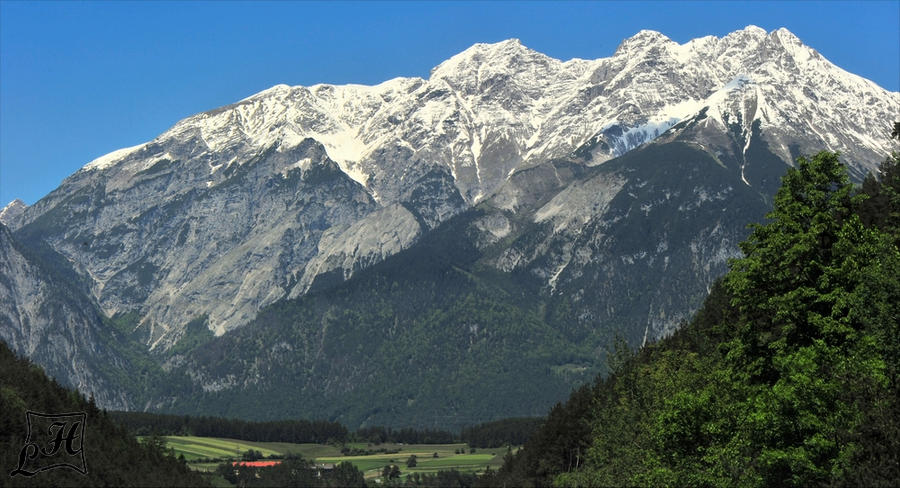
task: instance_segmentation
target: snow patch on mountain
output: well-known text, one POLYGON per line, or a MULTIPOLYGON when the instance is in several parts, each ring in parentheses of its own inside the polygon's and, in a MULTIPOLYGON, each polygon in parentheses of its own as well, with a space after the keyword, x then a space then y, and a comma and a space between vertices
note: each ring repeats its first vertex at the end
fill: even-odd
POLYGON ((143 148, 146 144, 146 143, 116 150, 95 159, 85 165, 82 169, 85 170, 102 170, 110 167, 121 161, 131 154, 143 148))

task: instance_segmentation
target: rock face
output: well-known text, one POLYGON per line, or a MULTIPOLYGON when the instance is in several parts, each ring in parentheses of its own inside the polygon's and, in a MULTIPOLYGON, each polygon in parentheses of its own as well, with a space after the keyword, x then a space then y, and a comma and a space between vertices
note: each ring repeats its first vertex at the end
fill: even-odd
POLYGON ((24 212, 27 206, 21 199, 15 199, 0 211, 0 223, 6 225, 10 225, 18 219, 24 212))
POLYGON ((284 151, 274 145, 247 153, 245 162, 211 172, 206 156, 192 158, 190 151, 164 143, 150 143, 124 161, 102 170, 92 168, 75 174, 38 205, 63 199, 19 230, 25 242, 44 239, 91 278, 91 290, 106 315, 139 310, 149 345, 156 345, 173 331, 177 340, 181 328, 192 320, 206 315, 211 328, 219 333, 251 319, 259 308, 283 297, 303 274, 303 265, 322 252, 317 245, 324 231, 353 223, 378 208, 372 197, 328 158, 320 144, 308 139, 284 151))
MULTIPOLYGON (((762 218, 768 206, 765 194, 741 182, 739 163, 715 157, 693 143, 673 136, 673 140, 653 142, 598 167, 585 169, 578 159, 562 160, 517 173, 504 188, 485 204, 487 216, 476 222, 485 262, 506 273, 522 273, 541 283, 545 293, 569 301, 576 311, 576 319, 583 324, 596 324, 636 345, 668 334, 700 304, 713 281, 727 270, 727 259, 739 256, 737 244, 747 236, 746 225, 762 218), (522 195, 536 196, 540 184, 557 183, 539 199, 523 202, 522 195)), ((769 168, 775 179, 785 167, 779 162, 779 167, 769 168)))
POLYGON ((45 248, 27 248, 17 241, 5 225, 0 224, 0 304, 0 335, 12 349, 28 356, 32 361, 43 366, 50 375, 77 388, 86 394, 94 394, 97 402, 113 408, 131 408, 126 391, 108 372, 112 369, 133 370, 132 365, 113 347, 109 347, 110 340, 115 334, 106 327, 99 312, 85 291, 77 286, 78 279, 53 251, 45 248))
MULTIPOLYGON (((264 307, 331 287, 416 244, 449 220, 477 209, 480 215, 454 239, 471 239, 481 264, 535 283, 544 295, 569 299, 580 323, 623 334, 634 344, 667 334, 698 305, 711 281, 721 274, 745 233, 744 224, 761 217, 785 167, 798 155, 823 149, 838 150, 857 178, 876 167, 890 149, 887 121, 900 112, 900 96, 838 68, 783 29, 769 33, 752 26, 721 38, 705 37, 679 45, 657 32, 643 31, 624 41, 608 59, 559 61, 527 48, 517 40, 475 45, 435 67, 428 79, 397 78, 375 86, 276 86, 234 104, 186 118, 150 142, 113 152, 89 163, 30 208, 13 202, 0 215, 22 246, 49 246, 86 285, 86 298, 108 317, 136 317, 129 333, 155 352, 171 350, 188 332, 188 323, 204 323, 219 336, 251 322, 264 307)), ((35 351, 27 324, 12 322, 3 328, 3 338, 35 351)), ((0 310, 12 318, 19 306, 5 301, 0 310)), ((22 284, 7 293, 21 295, 22 284)))

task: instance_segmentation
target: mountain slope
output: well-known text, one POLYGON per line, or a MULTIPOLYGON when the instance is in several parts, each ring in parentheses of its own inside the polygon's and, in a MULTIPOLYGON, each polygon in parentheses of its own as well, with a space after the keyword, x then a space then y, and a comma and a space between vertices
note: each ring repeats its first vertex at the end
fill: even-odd
POLYGON ((326 417, 349 426, 396 425, 455 428, 511 413, 535 416, 570 389, 601 370, 597 347, 602 337, 593 334, 587 342, 588 331, 569 328, 561 305, 541 297, 537 289, 472 262, 477 253, 468 243, 450 237, 465 232, 477 211, 458 216, 432 232, 414 247, 364 271, 349 281, 330 285, 297 299, 279 302, 262 310, 251 325, 207 342, 189 353, 171 358, 172 371, 183 371, 195 381, 190 391, 164 391, 160 396, 168 401, 157 406, 177 413, 211 414, 261 419, 326 417), (258 409, 258 398, 269 398, 269 408, 258 409))
MULTIPOLYGON (((249 387, 290 392, 298 382, 319 378, 333 386, 309 389, 349 403, 365 379, 353 365, 320 371, 345 348, 378 349, 385 361, 414 347, 431 347, 440 329, 456 327, 429 314, 464 314, 470 297, 488 300, 471 305, 480 310, 504 309, 527 325, 530 332, 514 340, 514 323, 500 359, 514 361, 514 344, 533 336, 550 341, 532 376, 547 386, 558 370, 603 371, 603 355, 582 351, 607 345, 616 332, 635 345, 669 334, 694 310, 747 233, 744 225, 763 216, 781 175, 797 155, 822 147, 837 150, 858 178, 886 156, 884 121, 900 112, 900 96, 839 69, 783 29, 769 33, 752 26, 721 38, 707 37, 679 45, 657 32, 643 31, 624 41, 609 59, 558 61, 529 49, 516 40, 474 46, 435 67, 428 79, 399 78, 374 86, 276 86, 228 106, 186 118, 152 141, 98 158, 65 180, 58 189, 30 207, 12 206, 3 215, 17 241, 30 248, 48 247, 83 286, 89 302, 114 323, 128 345, 136 339, 152 351, 154 367, 180 376, 165 385, 159 372, 146 374, 164 388, 143 388, 136 403, 147 408, 185 408, 194 394, 240 395, 249 387), (394 270, 387 275, 402 288, 394 295, 379 282, 339 298, 330 296, 361 273, 404 251, 422 253, 431 235, 443 235, 449 248, 467 250, 450 262, 460 287, 483 286, 478 297, 442 289, 436 273, 419 279, 394 270), (365 307, 386 300, 419 301, 396 325, 431 330, 396 350, 357 333, 332 352, 311 346, 301 355, 269 358, 270 350, 331 340, 322 311, 341 302, 340 310, 367 318, 357 326, 381 337, 395 325, 365 307), (253 348, 233 354, 248 371, 286 367, 298 374, 265 381, 199 352, 253 342, 253 348), (281 328, 275 334, 257 314, 288 313, 308 309, 307 319, 266 315, 281 328), (566 311, 551 321, 534 303, 566 311), (509 298, 507 289, 520 290, 527 299, 509 298), (418 296, 419 287, 435 294, 418 296)), ((474 364, 486 357, 489 341, 470 351, 462 340, 446 356, 432 355, 439 375, 462 372, 439 362, 474 364)), ((533 404, 546 405, 557 392, 548 386, 533 404)), ((0 330, 6 339, 25 329, 18 325, 0 330)), ((369 417, 358 412, 348 417, 364 423, 369 417)), ((394 422, 403 415, 392 413, 381 418, 394 422)), ((522 415, 534 412, 524 399, 522 415)), ((39 336, 16 340, 37 344, 39 336)), ((471 374, 457 388, 469 388, 471 374)))
POLYGON ((126 331, 120 330, 100 313, 79 277, 58 254, 41 243, 28 247, 17 241, 6 227, 0 224, 0 301, 5 305, 0 310, 0 336, 16 352, 43 366, 49 374, 64 384, 90 393, 103 405, 124 409, 137 407, 146 392, 162 374, 159 366, 148 355, 145 347, 126 331))
MULTIPOLYGON (((677 141, 650 144, 597 168, 591 176, 576 180, 535 210, 526 225, 510 233, 506 240, 491 247, 491 264, 503 271, 523 271, 542 282, 547 293, 571 300, 581 323, 613 326, 633 344, 669 334, 700 302, 714 279, 725 272, 728 258, 737 257, 737 245, 746 235, 746 223, 762 215, 767 207, 766 196, 745 185, 721 160, 692 144, 677 141)), ((506 210, 495 213, 498 219, 514 219, 506 210)))
POLYGON ((535 200, 532 214, 515 214, 493 206, 490 200, 445 222, 410 248, 362 272, 349 281, 324 280, 308 295, 264 308, 254 322, 170 360, 172 370, 192 377, 192 389, 160 391, 158 408, 181 413, 210 413, 262 419, 324 415, 354 427, 378 424, 457 427, 509 415, 531 416, 544 411, 570 390, 606 368, 606 357, 616 335, 636 344, 664 333, 678 311, 694 309, 707 291, 706 284, 721 273, 734 243, 746 237, 743 221, 764 214, 766 200, 706 154, 682 142, 644 147, 602 166, 588 169, 576 159, 558 160, 518 173, 514 180, 524 188, 558 174, 556 182, 529 194, 535 200), (666 274, 667 266, 690 270, 697 282, 666 274), (273 399, 273 407, 261 411, 254 406, 258 397, 273 399), (544 286, 551 270, 556 270, 552 291, 544 286), (617 223, 615 235, 603 237, 611 221, 617 223), (649 205, 644 195, 669 195, 649 205), (657 244, 655 236, 671 243, 673 249, 657 244), (571 203, 586 198, 593 201, 591 205, 571 203))
POLYGON ((174 156, 135 161, 132 165, 98 173, 78 172, 45 200, 59 198, 63 201, 18 230, 17 237, 27 244, 44 240, 75 263, 91 282, 91 290, 107 315, 140 310, 143 317, 159 317, 158 321, 144 320, 141 325, 151 346, 167 333, 178 332, 168 340, 177 340, 187 322, 208 315, 213 330, 224 332, 221 322, 250 320, 258 308, 281 297, 298 272, 291 264, 317 255, 316 243, 324 231, 354 222, 377 208, 369 195, 336 167, 316 142, 308 140, 283 153, 272 146, 252 155, 247 164, 231 166, 215 173, 220 183, 211 187, 202 182, 208 175, 205 161, 190 160, 184 164, 174 156), (70 226, 77 221, 84 226, 70 226))

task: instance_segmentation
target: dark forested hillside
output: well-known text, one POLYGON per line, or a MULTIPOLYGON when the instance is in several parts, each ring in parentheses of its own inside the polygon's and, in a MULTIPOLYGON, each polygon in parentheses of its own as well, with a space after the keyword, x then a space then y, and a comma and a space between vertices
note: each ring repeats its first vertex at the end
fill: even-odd
POLYGON ((586 486, 812 486, 893 486, 900 477, 900 308, 900 253, 897 246, 897 155, 881 166, 881 178, 869 178, 861 190, 853 187, 836 154, 823 152, 809 159, 801 158, 783 179, 767 221, 754 227, 752 235, 741 246, 745 256, 732 262, 730 272, 714 288, 693 321, 668 338, 632 354, 624 347, 612 358, 613 374, 574 393, 567 403, 554 407, 544 425, 517 455, 509 459, 495 479, 496 484, 586 486))
MULTIPOLYGON (((189 470, 185 464, 167 455, 158 446, 142 445, 123 428, 114 423, 106 412, 98 409, 92 400, 85 400, 78 392, 64 388, 46 376, 42 370, 27 359, 17 358, 4 342, 0 342, 0 461, 2 486, 202 486, 206 484, 200 475, 189 470), (82 451, 83 465, 79 460, 76 467, 85 469, 85 474, 65 466, 38 472, 32 467, 52 465, 56 457, 32 459, 37 453, 33 450, 27 450, 25 464, 20 464, 20 454, 27 442, 33 442, 45 452, 52 452, 53 435, 37 429, 37 422, 30 438, 26 411, 52 415, 84 412, 83 430, 76 430, 80 438, 64 446, 59 445, 58 459, 70 459, 63 450, 82 451), (22 474, 10 475, 18 466, 36 474, 29 476, 22 474)), ((65 426, 67 435, 72 425, 65 426)))
POLYGON ((281 301, 261 311, 254 324, 205 343, 181 360, 181 370, 197 379, 194 391, 182 393, 169 412, 265 420, 316 417, 340 422, 352 429, 377 425, 451 429, 512 415, 540 415, 556 399, 600 372, 597 345, 584 340, 585 330, 573 330, 565 304, 541 296, 531 283, 476 264, 479 254, 466 239, 457 238, 479 214, 473 212, 438 229, 413 248, 360 273, 351 281, 329 285, 297 300, 281 301), (258 407, 261 394, 270 399, 265 408, 258 407))
POLYGON ((463 428, 460 437, 462 441, 467 443, 471 446, 483 448, 491 448, 512 445, 522 445, 537 431, 544 422, 544 418, 536 417, 527 417, 523 418, 511 418, 494 421, 463 428))
POLYGON ((285 420, 266 422, 248 422, 244 420, 201 416, 197 417, 160 414, 155 413, 114 411, 109 413, 110 417, 134 435, 184 435, 206 437, 223 437, 260 442, 316 443, 345 442, 349 436, 346 427, 336 422, 300 420, 285 420))

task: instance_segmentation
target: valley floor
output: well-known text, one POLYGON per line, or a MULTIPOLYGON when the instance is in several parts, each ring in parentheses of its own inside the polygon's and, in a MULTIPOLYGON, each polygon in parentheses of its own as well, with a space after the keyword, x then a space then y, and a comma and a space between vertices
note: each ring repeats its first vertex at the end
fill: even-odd
MULTIPOLYGON (((486 469, 497 470, 502 466, 507 448, 470 448, 466 443, 442 444, 409 444, 397 443, 371 444, 362 442, 345 444, 343 447, 361 455, 344 455, 340 446, 324 444, 271 442, 256 442, 225 438, 186 436, 164 436, 165 444, 174 457, 183 456, 191 469, 215 476, 216 469, 223 463, 241 461, 244 453, 251 450, 260 452, 265 460, 276 460, 293 455, 312 461, 318 466, 338 465, 342 462, 350 462, 364 474, 366 480, 381 483, 384 466, 396 465, 400 470, 400 479, 417 474, 432 474, 441 471, 455 470, 464 473, 483 473, 486 469), (407 467, 407 461, 413 455, 417 456, 415 467, 407 467)), ((230 486, 225 479, 218 476, 212 482, 219 486, 230 486)))

